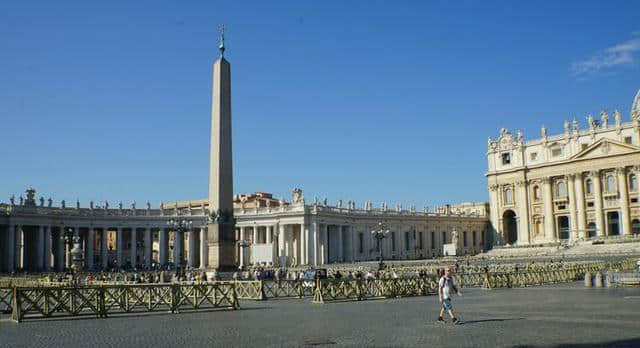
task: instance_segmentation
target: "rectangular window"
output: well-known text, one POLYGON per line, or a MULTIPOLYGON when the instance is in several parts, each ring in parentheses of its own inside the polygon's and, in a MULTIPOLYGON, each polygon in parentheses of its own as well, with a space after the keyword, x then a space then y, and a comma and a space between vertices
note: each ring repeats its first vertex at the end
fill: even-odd
POLYGON ((627 144, 632 144, 632 138, 633 137, 629 136, 624 138, 624 142, 627 144))
POLYGON ((447 242, 446 235, 446 231, 443 231, 442 234, 442 244, 446 244, 447 242))
POLYGON ((423 246, 423 232, 419 232, 419 248, 421 249, 425 248, 423 246))
POLYGON ((502 156, 502 164, 505 165, 510 164, 510 153, 503 153, 502 156))
POLYGON ((485 230, 483 230, 481 234, 481 236, 480 245, 484 245, 485 235, 485 230))
POLYGON ((638 198, 631 198, 631 203, 638 203, 638 198))
POLYGON ((435 233, 433 230, 431 233, 431 249, 435 249, 435 233))
POLYGON ((363 234, 361 231, 358 236, 359 240, 359 253, 362 254, 363 252, 363 234))
POLYGON ((588 146, 588 144, 584 143, 582 143, 581 146, 581 151, 586 149, 588 146))
POLYGON ((473 244, 474 246, 477 245, 477 235, 476 231, 474 231, 472 232, 473 244))
POLYGON ((467 247, 467 233, 465 230, 463 233, 463 246, 466 247, 467 247))
POLYGON ((562 149, 558 148, 554 148, 556 149, 552 149, 552 155, 553 157, 557 157, 561 155, 562 153, 562 149))
POLYGON ((594 207, 594 202, 588 202, 587 205, 587 207, 594 207))
POLYGON ((530 155, 530 160, 533 161, 537 160, 538 155, 537 152, 532 152, 530 155))

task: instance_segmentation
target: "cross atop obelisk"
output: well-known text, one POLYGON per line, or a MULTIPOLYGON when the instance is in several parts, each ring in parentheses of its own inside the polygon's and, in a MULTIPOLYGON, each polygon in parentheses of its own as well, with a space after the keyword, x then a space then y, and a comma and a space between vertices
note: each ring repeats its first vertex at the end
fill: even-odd
POLYGON ((228 268, 235 267, 235 239, 233 213, 232 145, 231 118, 231 86, 230 65, 223 55, 225 50, 224 41, 224 25, 221 29, 220 57, 213 64, 213 80, 211 126, 210 163, 209 194, 209 203, 210 219, 208 227, 209 265, 212 268, 228 268))

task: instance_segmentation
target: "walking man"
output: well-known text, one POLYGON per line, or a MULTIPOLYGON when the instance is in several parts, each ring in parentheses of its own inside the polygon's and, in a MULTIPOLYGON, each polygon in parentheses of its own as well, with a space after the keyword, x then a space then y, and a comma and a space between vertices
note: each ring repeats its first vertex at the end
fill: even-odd
POLYGON ((459 322, 456 316, 451 303, 451 298, 452 294, 457 292, 458 296, 462 296, 461 292, 457 288, 455 284, 455 279, 451 272, 450 267, 446 267, 444 271, 444 275, 439 279, 439 288, 438 293, 439 297, 439 301, 442 305, 437 322, 440 323, 445 323, 444 319, 443 317, 446 310, 452 319, 454 324, 456 324, 459 322))

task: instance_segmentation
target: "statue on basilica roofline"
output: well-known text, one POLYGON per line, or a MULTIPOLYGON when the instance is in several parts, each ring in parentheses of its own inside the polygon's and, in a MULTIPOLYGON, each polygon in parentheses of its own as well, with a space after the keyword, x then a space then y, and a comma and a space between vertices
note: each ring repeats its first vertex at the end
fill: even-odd
POLYGON ((50 196, 47 202, 48 202, 48 207, 51 208, 53 203, 53 201, 51 197, 50 196))
POLYGON ((616 127, 620 127, 622 122, 621 117, 621 115, 619 111, 617 110, 615 110, 614 115, 615 125, 616 127))
POLYGON ((66 208, 66 202, 67 201, 63 200, 61 202, 61 208, 64 209, 66 208))
POLYGON ((541 131, 541 137, 545 139, 547 138, 547 130, 545 126, 543 125, 542 124, 541 131))
POLYGON ((43 207, 44 207, 44 197, 41 196, 39 200, 40 202, 40 206, 43 207))
POLYGON ((146 204, 146 209, 149 210, 151 209, 151 205, 149 201, 147 201, 146 204))
POLYGON ((568 120, 565 120, 564 123, 564 134, 568 136, 570 132, 570 125, 568 120))
POLYGON ((136 200, 132 201, 131 206, 131 210, 134 210, 135 212, 136 208, 136 201, 134 201, 136 200))
POLYGON ((606 111, 604 110, 602 110, 600 114, 601 118, 601 127, 603 128, 607 128, 608 126, 608 115, 606 111))
POLYGON ((596 122, 594 118, 590 113, 587 118, 587 122, 590 128, 590 130, 595 130, 596 126, 596 122))
POLYGON ((10 202, 12 206, 15 205, 15 194, 12 194, 10 197, 10 202))
POLYGON ((517 131, 517 136, 516 138, 517 142, 522 143, 523 139, 523 132, 520 130, 517 131))
POLYGON ((573 121, 573 133, 576 134, 578 133, 578 129, 579 127, 578 122, 574 116, 573 121))

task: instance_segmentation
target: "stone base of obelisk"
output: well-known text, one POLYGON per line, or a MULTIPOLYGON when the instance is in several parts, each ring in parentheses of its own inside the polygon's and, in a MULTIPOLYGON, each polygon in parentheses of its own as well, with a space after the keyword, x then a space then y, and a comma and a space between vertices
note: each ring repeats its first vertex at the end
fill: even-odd
POLYGON ((208 225, 208 268, 220 271, 228 271, 237 270, 236 257, 235 258, 236 249, 234 225, 232 224, 225 224, 213 223, 208 225))

